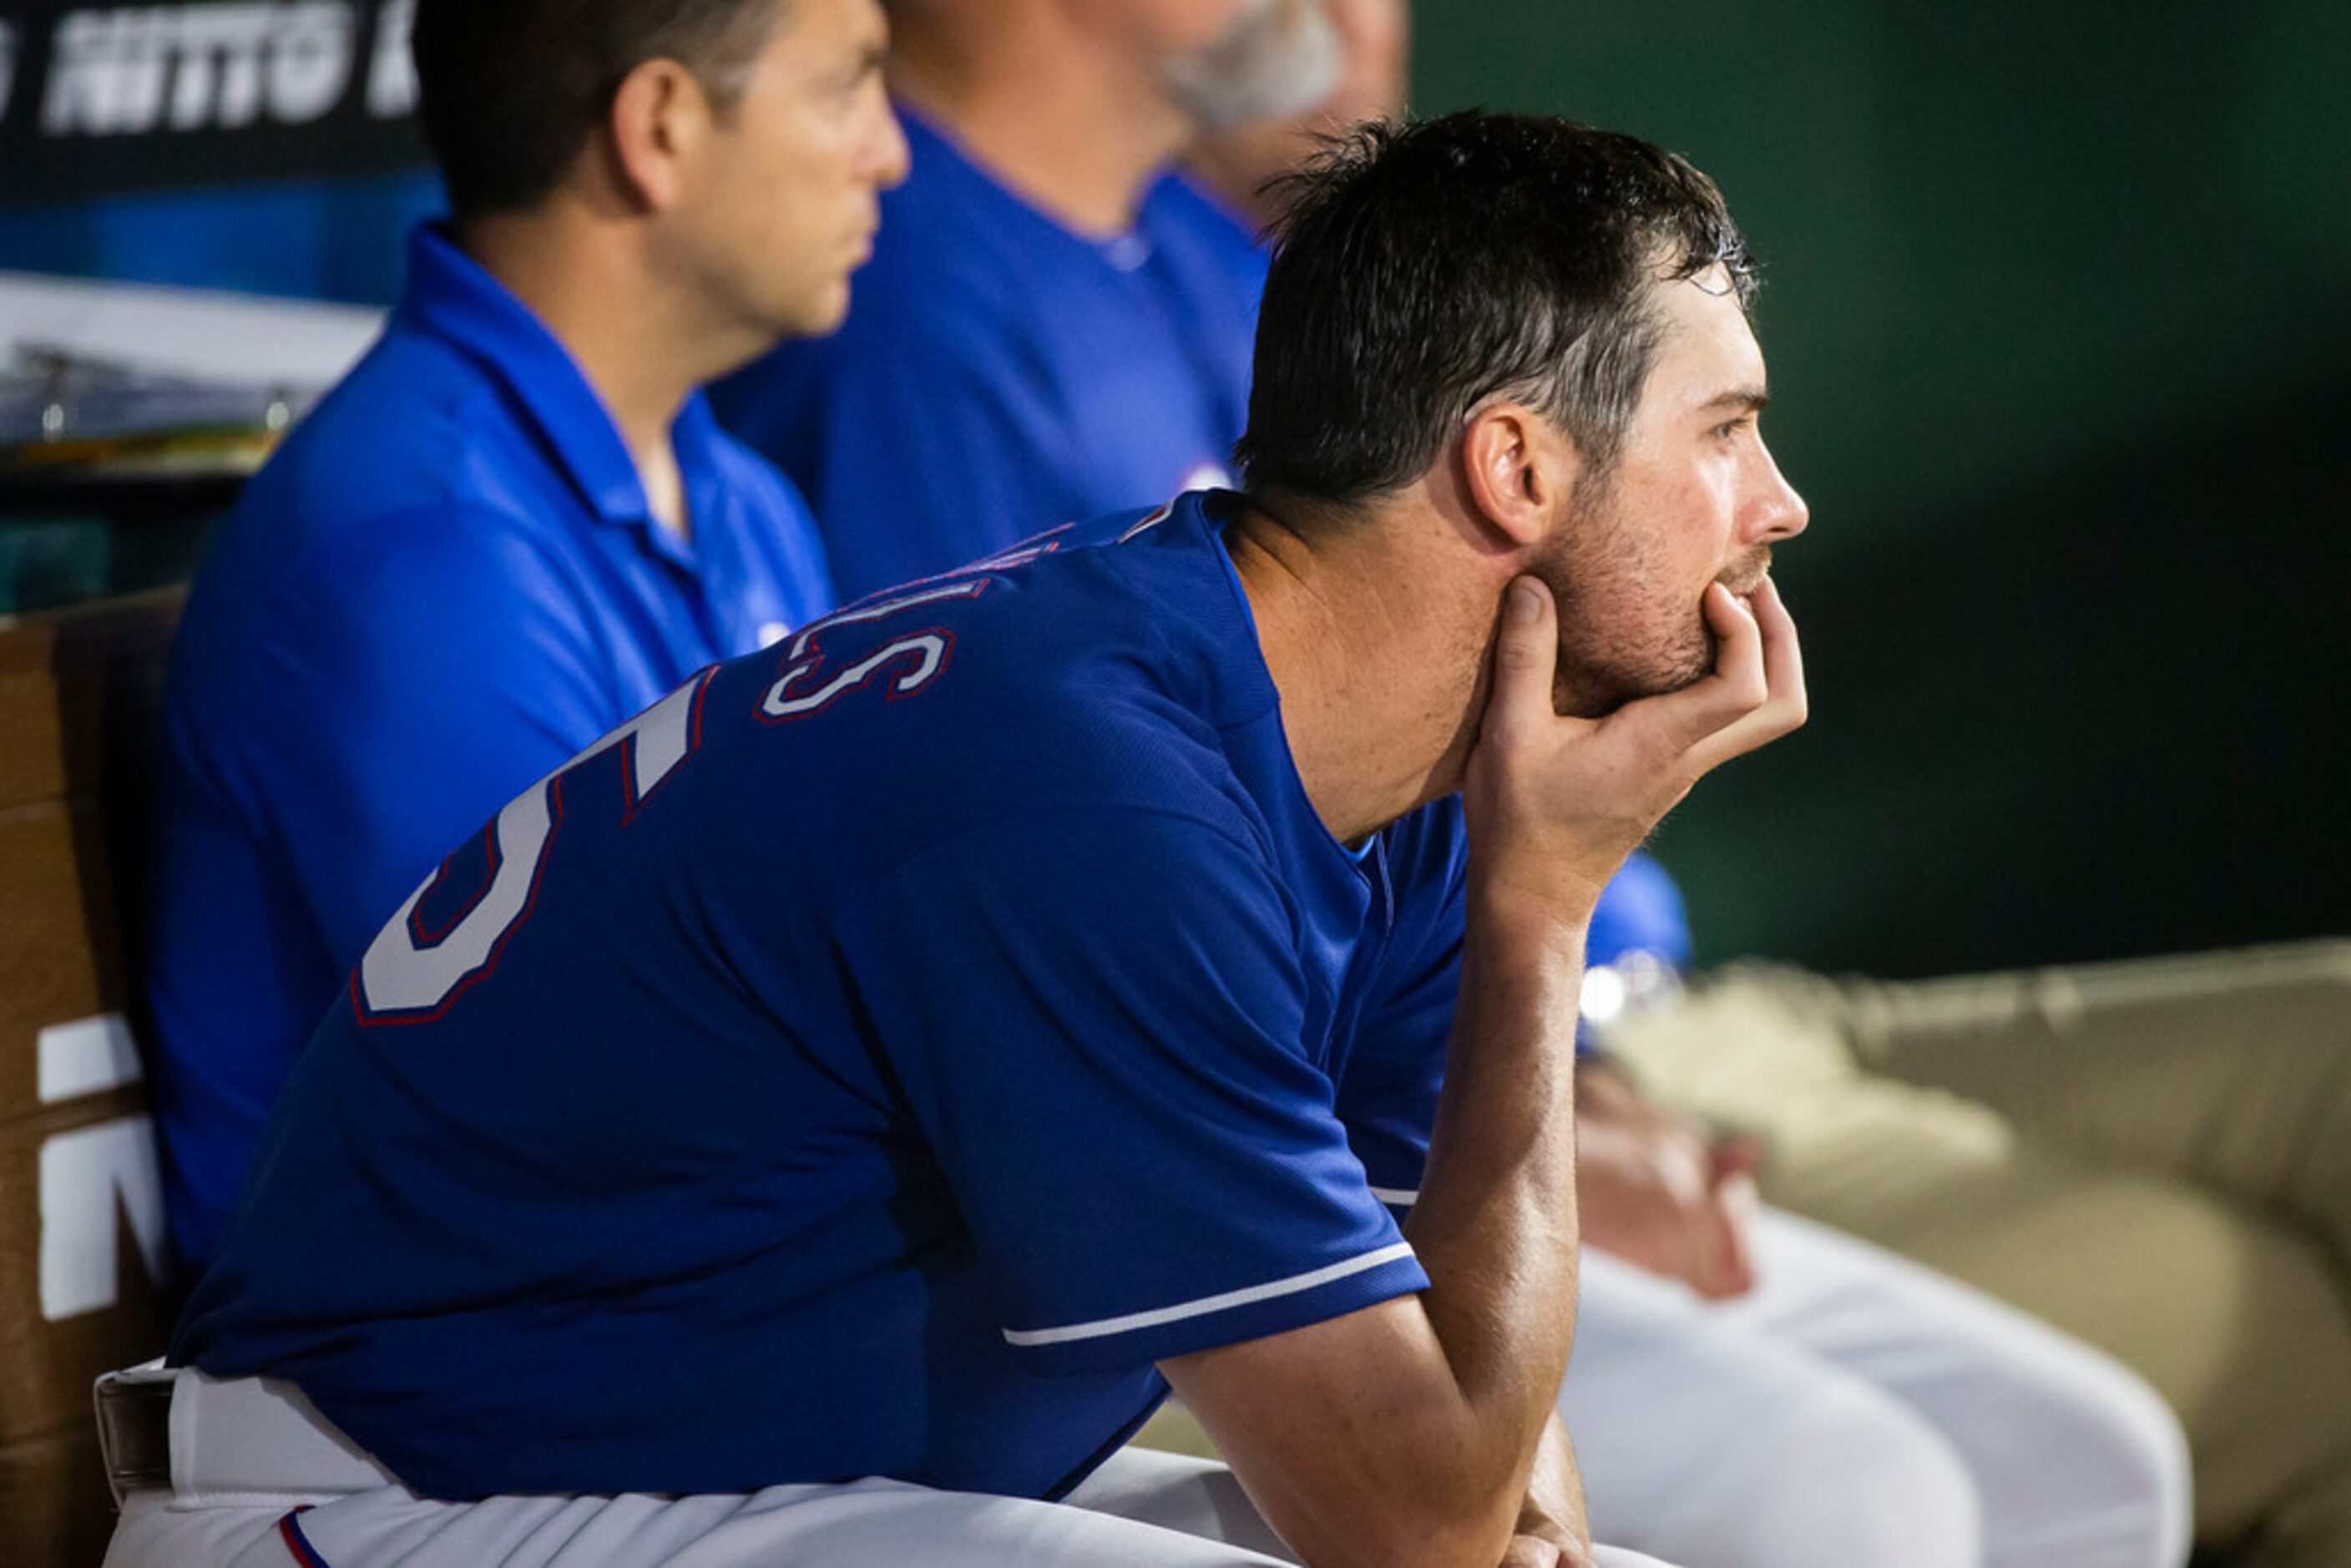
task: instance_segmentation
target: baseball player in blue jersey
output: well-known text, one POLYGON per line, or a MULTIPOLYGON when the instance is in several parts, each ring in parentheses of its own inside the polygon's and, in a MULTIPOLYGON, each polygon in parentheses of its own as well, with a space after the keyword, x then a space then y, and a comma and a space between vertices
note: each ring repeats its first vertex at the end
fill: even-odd
POLYGON ((1806 517, 1757 432, 1765 393, 1744 247, 1709 181, 1647 144, 1555 121, 1467 115, 1359 138, 1309 183, 1270 277, 1240 494, 1217 493, 1054 533, 995 559, 872 598, 689 682, 519 796, 423 883, 369 946, 275 1110, 220 1259, 193 1294, 170 1357, 171 1482, 130 1490, 111 1561, 497 1562, 1603 1563, 1554 1406, 1575 1315, 1574 1031, 1582 951, 1595 897, 1626 854, 1703 772, 1802 721, 1797 638, 1766 569, 1806 517), (1172 1383, 1232 1466, 1118 1451, 1172 1383))

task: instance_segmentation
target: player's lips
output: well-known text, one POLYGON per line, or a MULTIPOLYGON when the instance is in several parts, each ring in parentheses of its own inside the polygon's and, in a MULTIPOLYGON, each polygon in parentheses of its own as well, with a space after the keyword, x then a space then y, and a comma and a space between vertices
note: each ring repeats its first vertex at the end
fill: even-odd
POLYGON ((1771 563, 1768 559, 1748 564, 1743 570, 1728 572, 1717 580, 1734 596, 1742 599, 1750 598, 1769 578, 1771 563))
POLYGON ((1734 597, 1743 600, 1750 600, 1769 578, 1768 570, 1740 580, 1724 579, 1719 580, 1734 597))

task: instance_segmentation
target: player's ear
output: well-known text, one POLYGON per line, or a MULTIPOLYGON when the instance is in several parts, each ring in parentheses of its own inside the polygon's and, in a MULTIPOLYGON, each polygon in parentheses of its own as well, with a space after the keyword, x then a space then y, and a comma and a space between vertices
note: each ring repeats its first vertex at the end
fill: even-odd
POLYGON ((685 66, 673 59, 656 58, 641 62, 622 78, 607 109, 605 139, 612 173, 624 200, 642 209, 659 212, 674 204, 683 192, 685 163, 698 149, 712 126, 712 106, 700 82, 685 66))
POLYGON ((1563 502, 1579 468, 1574 449, 1547 421, 1521 404, 1505 402, 1481 406, 1467 421, 1460 447, 1466 490, 1476 510, 1490 528, 1518 547, 1540 545, 1564 513, 1563 502))

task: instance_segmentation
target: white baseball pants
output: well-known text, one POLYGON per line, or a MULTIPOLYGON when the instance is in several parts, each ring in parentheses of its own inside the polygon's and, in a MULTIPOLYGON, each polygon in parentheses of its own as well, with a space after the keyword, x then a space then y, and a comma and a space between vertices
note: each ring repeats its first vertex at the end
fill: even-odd
POLYGON ((1759 1286, 1748 1297, 1716 1304, 1590 1249, 1582 1260, 1578 1332, 1560 1408, 1577 1447, 1594 1531, 1696 1568, 1813 1568, 1829 1563, 1888 1568, 2176 1568, 2187 1556, 2190 1497, 2187 1449, 2177 1421, 2146 1384, 2110 1358, 1974 1290, 1845 1234, 1766 1207, 1754 1227, 1759 1286))
MULTIPOLYGON (((771 1487, 755 1493, 681 1497, 496 1497, 467 1504, 419 1500, 324 1421, 287 1385, 255 1380, 218 1381, 183 1373, 172 1389, 171 1484, 129 1493, 105 1568, 1228 1568, 1294 1563, 1219 1463, 1131 1448, 1115 1457, 1062 1503, 942 1491, 890 1480, 771 1487)), ((1663 1568, 1653 1558, 1603 1548, 1603 1568, 1663 1568)))

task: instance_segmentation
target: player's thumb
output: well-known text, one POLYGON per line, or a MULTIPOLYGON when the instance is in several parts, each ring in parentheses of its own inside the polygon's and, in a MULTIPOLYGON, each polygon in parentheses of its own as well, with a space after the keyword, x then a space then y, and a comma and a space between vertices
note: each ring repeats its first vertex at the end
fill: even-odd
POLYGON ((1558 653, 1555 605, 1548 587, 1533 576, 1518 576, 1504 591, 1500 623, 1494 652, 1494 683, 1487 717, 1489 726, 1498 720, 1505 724, 1547 718, 1553 715, 1552 694, 1558 653))

